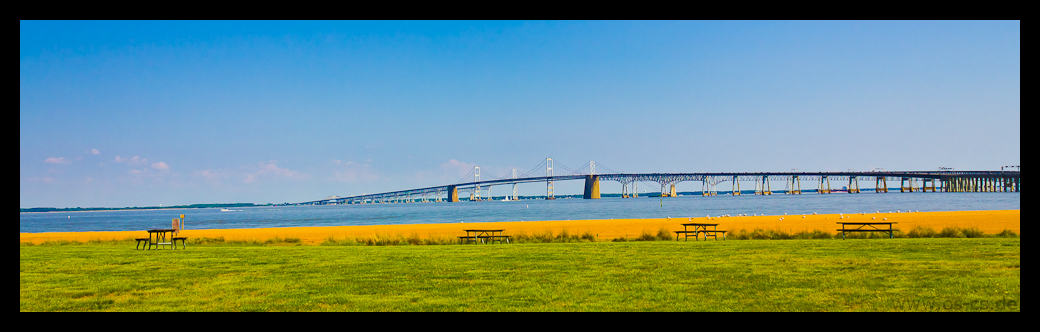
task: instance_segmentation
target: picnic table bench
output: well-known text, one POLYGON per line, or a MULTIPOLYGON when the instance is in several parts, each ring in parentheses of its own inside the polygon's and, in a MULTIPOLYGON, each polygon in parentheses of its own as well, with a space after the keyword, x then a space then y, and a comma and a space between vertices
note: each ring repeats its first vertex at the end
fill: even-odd
POLYGON ((488 229, 471 229, 469 230, 464 230, 468 234, 465 236, 459 236, 460 242, 469 243, 476 243, 478 240, 482 243, 493 243, 497 240, 500 244, 504 240, 509 243, 510 236, 502 235, 503 230, 499 229, 492 230, 488 229))
POLYGON ((898 230, 892 229, 892 224, 896 224, 898 222, 837 222, 837 224, 841 224, 842 228, 836 230, 842 232, 842 236, 844 240, 847 232, 887 232, 893 239, 893 232, 898 230), (853 226, 859 226, 855 228, 847 228, 846 226, 852 227, 853 226))
POLYGON ((697 223, 683 223, 684 229, 683 231, 673 231, 677 234, 676 239, 678 240, 680 235, 684 235, 687 242, 690 234, 694 234, 695 241, 699 239, 700 234, 704 234, 705 241, 709 235, 710 236, 717 240, 717 236, 720 232, 724 236, 725 241, 725 235, 727 231, 720 231, 716 229, 719 224, 697 223), (710 230, 706 229, 709 227, 713 228, 710 230), (691 226, 693 230, 690 230, 691 226))

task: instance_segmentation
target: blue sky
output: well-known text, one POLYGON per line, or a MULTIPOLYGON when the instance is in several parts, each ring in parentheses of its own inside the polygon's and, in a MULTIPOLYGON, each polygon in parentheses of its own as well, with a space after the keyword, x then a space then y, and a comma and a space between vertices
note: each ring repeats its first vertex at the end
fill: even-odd
MULTIPOLYGON (((645 21, 284 22, 21 21, 20 26, 20 206, 25 207, 143 206, 233 202, 282 203, 455 183, 477 164, 485 177, 507 175, 513 167, 523 174, 550 156, 559 164, 576 170, 589 161, 621 172, 778 171, 836 171, 852 169, 933 170, 941 166, 964 170, 995 170, 1020 163, 1020 21, 923 22, 645 21)), ((556 193, 581 193, 581 182, 556 184, 556 193)), ((544 185, 520 185, 521 194, 545 193, 544 185)), ((620 183, 603 183, 604 192, 620 192, 620 183)), ((699 190, 700 183, 681 183, 679 190, 699 190)))

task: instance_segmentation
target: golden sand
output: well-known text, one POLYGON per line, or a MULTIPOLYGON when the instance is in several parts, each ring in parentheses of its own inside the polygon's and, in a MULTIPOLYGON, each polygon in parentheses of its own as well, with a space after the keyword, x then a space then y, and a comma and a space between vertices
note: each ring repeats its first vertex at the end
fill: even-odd
MULTIPOLYGON (((301 227, 245 229, 184 230, 178 235, 190 238, 223 238, 228 241, 239 240, 265 240, 275 238, 299 238, 303 244, 316 245, 331 237, 338 240, 383 237, 408 237, 453 239, 464 234, 465 229, 503 229, 505 235, 554 233, 558 234, 563 231, 577 235, 590 232, 603 241, 621 237, 635 238, 645 232, 655 234, 661 229, 670 231, 683 230, 682 223, 718 223, 718 230, 737 231, 743 229, 750 231, 755 229, 776 230, 792 233, 817 230, 836 234, 837 222, 882 221, 899 223, 893 227, 905 232, 918 226, 927 227, 939 231, 946 227, 975 228, 987 234, 994 234, 1008 229, 1020 235, 1020 210, 995 210, 989 211, 917 212, 890 213, 884 210, 879 213, 845 214, 843 219, 839 214, 769 216, 737 216, 721 217, 691 216, 651 219, 564 220, 437 224, 424 224, 357 226, 301 227)), ((20 242, 30 242, 37 244, 47 241, 64 241, 117 240, 147 237, 147 233, 143 231, 20 233, 20 242)))

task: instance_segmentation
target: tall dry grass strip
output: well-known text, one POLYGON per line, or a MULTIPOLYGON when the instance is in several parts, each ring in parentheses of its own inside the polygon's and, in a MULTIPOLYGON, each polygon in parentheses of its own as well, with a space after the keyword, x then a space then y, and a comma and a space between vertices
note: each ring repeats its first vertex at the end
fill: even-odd
MULTIPOLYGON (((890 213, 886 211, 868 213, 852 212, 845 214, 798 215, 776 216, 748 216, 708 217, 678 216, 667 218, 635 219, 527 221, 504 222, 352 226, 267 228, 249 229, 183 230, 180 235, 192 238, 223 238, 228 241, 265 241, 277 238, 299 239, 302 245, 318 245, 329 239, 356 239, 360 241, 392 238, 417 239, 453 239, 464 234, 463 229, 497 228, 505 230, 505 235, 535 234, 591 234, 598 241, 609 241, 613 239, 638 239, 645 234, 656 235, 662 230, 682 230, 682 222, 719 223, 718 229, 732 231, 762 229, 791 234, 821 232, 828 234, 836 234, 837 222, 878 221, 897 222, 895 228, 907 233, 918 227, 939 230, 949 228, 977 230, 986 234, 997 234, 1007 230, 1020 234, 1020 210, 994 210, 988 211, 917 212, 890 213)), ((48 241, 76 241, 80 242, 122 240, 145 236, 142 231, 20 233, 20 242, 42 243, 48 241)))

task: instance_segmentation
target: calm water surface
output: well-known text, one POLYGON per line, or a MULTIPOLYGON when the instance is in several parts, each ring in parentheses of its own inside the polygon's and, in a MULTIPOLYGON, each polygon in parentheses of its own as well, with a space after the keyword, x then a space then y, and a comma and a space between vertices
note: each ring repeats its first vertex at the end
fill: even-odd
POLYGON ((219 208, 43 213, 20 213, 20 232, 134 231, 155 228, 171 228, 172 219, 185 214, 185 229, 214 229, 398 224, 587 219, 689 217, 729 214, 768 215, 826 213, 852 213, 882 211, 907 211, 1020 210, 1020 193, 868 193, 855 194, 848 193, 753 196, 684 196, 671 198, 643 197, 634 199, 606 198, 595 200, 572 199, 475 202, 309 206, 284 206, 235 208, 230 212, 222 212, 219 208))

